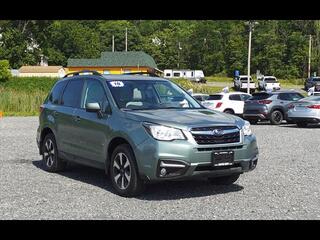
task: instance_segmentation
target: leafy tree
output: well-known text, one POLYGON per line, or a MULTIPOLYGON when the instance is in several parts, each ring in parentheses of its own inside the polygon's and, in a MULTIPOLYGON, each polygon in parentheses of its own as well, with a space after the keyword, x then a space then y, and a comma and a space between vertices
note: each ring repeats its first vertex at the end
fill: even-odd
POLYGON ((4 82, 10 79, 11 75, 9 62, 8 60, 0 60, 0 82, 4 82))

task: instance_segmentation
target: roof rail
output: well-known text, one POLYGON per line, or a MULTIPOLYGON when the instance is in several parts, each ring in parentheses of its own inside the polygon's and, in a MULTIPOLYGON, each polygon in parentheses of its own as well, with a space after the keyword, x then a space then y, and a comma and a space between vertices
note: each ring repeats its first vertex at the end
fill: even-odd
POLYGON ((82 70, 84 71, 72 72, 67 74, 62 78, 65 78, 70 76, 85 75, 87 74, 85 73, 92 73, 90 74, 95 75, 102 76, 99 72, 91 70, 82 70))
POLYGON ((141 71, 139 72, 131 72, 123 73, 123 75, 139 75, 148 74, 150 76, 155 77, 159 77, 159 75, 157 75, 157 74, 145 71, 146 72, 141 71))

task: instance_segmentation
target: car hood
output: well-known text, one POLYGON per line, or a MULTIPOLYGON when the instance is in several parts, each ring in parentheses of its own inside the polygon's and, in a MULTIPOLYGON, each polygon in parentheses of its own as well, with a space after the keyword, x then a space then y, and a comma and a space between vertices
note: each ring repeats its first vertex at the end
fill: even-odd
POLYGON ((125 112, 126 118, 137 121, 155 123, 183 129, 187 129, 191 127, 200 127, 216 125, 230 125, 237 126, 241 129, 244 124, 244 120, 238 117, 228 114, 206 109, 199 109, 195 110, 185 109, 159 109, 157 110, 147 110, 131 111, 125 112))

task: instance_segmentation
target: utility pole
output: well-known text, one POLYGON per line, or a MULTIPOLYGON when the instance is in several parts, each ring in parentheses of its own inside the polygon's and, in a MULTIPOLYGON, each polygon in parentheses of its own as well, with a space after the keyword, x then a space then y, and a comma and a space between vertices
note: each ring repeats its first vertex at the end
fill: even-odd
POLYGON ((125 50, 127 53, 127 29, 126 27, 125 36, 125 50))
POLYGON ((309 50, 308 65, 308 78, 310 78, 311 70, 311 51, 312 39, 312 35, 309 35, 309 50))
POLYGON ((112 35, 112 52, 114 52, 114 35, 112 35))
POLYGON ((180 50, 182 50, 180 43, 179 41, 178 44, 178 61, 177 66, 179 70, 180 62, 180 50))
POLYGON ((254 26, 255 25, 259 23, 254 21, 251 20, 251 21, 246 22, 245 24, 249 26, 249 35, 248 52, 248 57, 247 74, 247 93, 250 94, 250 70, 251 54, 251 43, 252 33, 254 26))

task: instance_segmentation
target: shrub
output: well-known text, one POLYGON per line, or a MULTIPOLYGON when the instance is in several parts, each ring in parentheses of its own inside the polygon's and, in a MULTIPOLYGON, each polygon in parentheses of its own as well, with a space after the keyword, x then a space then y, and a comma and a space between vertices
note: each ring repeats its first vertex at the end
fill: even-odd
POLYGON ((5 82, 10 79, 11 75, 9 61, 7 60, 0 60, 0 82, 5 82))

